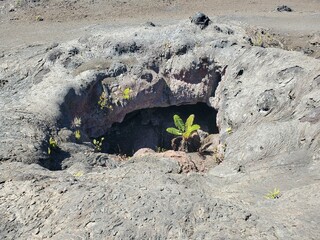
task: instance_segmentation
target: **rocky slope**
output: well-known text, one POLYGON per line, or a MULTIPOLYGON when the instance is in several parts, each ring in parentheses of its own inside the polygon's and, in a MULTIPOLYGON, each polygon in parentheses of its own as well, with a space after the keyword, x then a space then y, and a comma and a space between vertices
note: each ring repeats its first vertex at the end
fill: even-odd
MULTIPOLYGON (((318 239, 320 235, 318 224, 320 220, 319 208, 320 128, 320 61, 296 52, 253 46, 253 42, 240 25, 216 22, 213 18, 211 24, 203 29, 189 21, 164 27, 147 24, 137 28, 128 27, 119 29, 96 28, 96 32, 71 41, 44 46, 30 46, 6 52, 1 56, 0 75, 1 86, 0 91, 0 160, 0 239, 147 239, 318 239), (217 113, 216 123, 221 141, 226 147, 223 162, 204 173, 192 172, 185 174, 181 163, 174 158, 156 155, 135 156, 125 161, 107 153, 95 153, 91 140, 105 135, 114 123, 123 121, 126 115, 138 110, 198 103, 204 103, 217 113), (75 139, 73 122, 76 117, 81 117, 81 142, 75 139), (265 199, 265 195, 275 188, 280 188, 281 196, 276 199, 265 199), (48 154, 50 136, 57 140, 59 149, 48 154), (129 88, 129 99, 123 93, 129 88)), ((145 124, 156 125, 154 117, 145 124)), ((102 150, 108 149, 107 138, 102 150)))

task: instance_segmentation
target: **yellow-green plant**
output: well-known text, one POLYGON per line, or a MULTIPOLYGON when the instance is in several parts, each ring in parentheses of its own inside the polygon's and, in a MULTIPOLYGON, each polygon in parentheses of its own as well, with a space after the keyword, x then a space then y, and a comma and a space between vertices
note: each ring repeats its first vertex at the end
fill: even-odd
POLYGON ((108 98, 107 97, 106 92, 102 92, 99 98, 98 105, 99 105, 101 110, 105 109, 103 108, 108 108, 112 110, 113 110, 113 106, 110 103, 108 98))
POLYGON ((84 175, 84 172, 83 171, 79 171, 75 173, 72 175, 75 177, 80 177, 84 175))
POLYGON ((95 147, 95 151, 100 152, 102 150, 102 146, 104 139, 104 137, 101 137, 100 140, 95 139, 94 138, 93 143, 95 147))
POLYGON ((123 99, 128 100, 129 100, 131 96, 130 97, 131 89, 128 87, 124 89, 123 94, 123 99))
POLYGON ((100 109, 104 109, 106 107, 107 103, 108 100, 105 92, 102 92, 99 99, 98 104, 100 107, 100 109))
POLYGON ((232 128, 230 127, 229 126, 226 130, 227 133, 230 134, 233 132, 232 128))
POLYGON ((57 141, 52 137, 50 137, 49 141, 48 154, 50 155, 54 149, 57 149, 58 147, 57 141))
POLYGON ((74 130, 74 135, 76 140, 79 141, 81 138, 81 133, 80 129, 81 125, 82 122, 80 117, 74 117, 73 122, 72 120, 71 126, 74 130))
POLYGON ((193 132, 199 129, 200 129, 200 125, 196 124, 193 124, 194 120, 194 114, 191 114, 187 119, 185 123, 183 121, 178 115, 174 115, 173 117, 176 128, 172 127, 166 129, 167 132, 174 135, 178 136, 182 136, 183 139, 186 140, 190 137, 193 132))
POLYGON ((274 190, 269 192, 265 197, 265 198, 270 199, 275 199, 279 198, 281 194, 279 189, 278 188, 274 188, 274 190))
POLYGON ((81 134, 80 130, 76 130, 74 134, 75 136, 75 138, 78 142, 81 138, 81 134))

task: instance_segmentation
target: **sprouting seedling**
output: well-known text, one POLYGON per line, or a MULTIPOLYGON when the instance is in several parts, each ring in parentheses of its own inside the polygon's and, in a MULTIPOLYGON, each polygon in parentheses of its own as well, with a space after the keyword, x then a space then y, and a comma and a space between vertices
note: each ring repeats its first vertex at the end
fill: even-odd
POLYGON ((124 89, 123 94, 123 99, 128 100, 129 100, 131 96, 130 97, 131 89, 128 87, 124 89))
POLYGON ((166 149, 161 147, 157 147, 156 152, 159 153, 167 151, 166 149))
POLYGON ((52 137, 50 137, 49 141, 48 154, 50 155, 52 151, 53 150, 59 147, 58 146, 58 145, 56 140, 52 137))
POLYGON ((95 147, 95 151, 96 151, 100 152, 102 149, 102 144, 104 140, 104 137, 101 137, 100 140, 95 139, 94 138, 93 143, 95 147))
POLYGON ((73 122, 72 120, 71 127, 75 130, 74 133, 75 138, 78 142, 81 138, 81 133, 79 128, 81 127, 82 122, 80 117, 74 117, 73 122))
POLYGON ((233 131, 231 127, 228 127, 226 130, 227 133, 229 134, 233 133, 233 131))
POLYGON ((74 118, 72 122, 72 126, 73 128, 77 128, 81 127, 81 124, 82 122, 80 117, 74 117, 74 118))
POLYGON ((76 130, 74 134, 75 136, 75 138, 78 142, 81 138, 81 134, 80 130, 76 130))
POLYGON ((98 104, 100 107, 100 109, 104 109, 107 103, 107 97, 105 92, 102 92, 99 98, 98 104))
POLYGON ((279 198, 281 194, 279 189, 275 188, 274 189, 274 190, 269 192, 265 197, 265 198, 270 199, 275 199, 279 198))
POLYGON ((194 119, 194 114, 191 114, 187 119, 185 123, 183 121, 180 117, 181 116, 175 115, 173 117, 175 126, 177 127, 175 128, 171 127, 166 129, 167 132, 174 135, 181 136, 184 138, 182 139, 188 139, 193 132, 200 129, 200 125, 196 124, 193 125, 194 119))
POLYGON ((107 96, 106 92, 102 92, 99 98, 98 104, 101 110, 105 109, 103 108, 109 108, 107 109, 113 110, 113 106, 110 103, 110 101, 107 96))

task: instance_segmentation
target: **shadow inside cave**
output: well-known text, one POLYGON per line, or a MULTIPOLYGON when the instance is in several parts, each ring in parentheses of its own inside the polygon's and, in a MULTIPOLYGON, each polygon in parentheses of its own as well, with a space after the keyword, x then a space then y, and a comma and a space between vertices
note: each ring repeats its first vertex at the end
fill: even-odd
POLYGON ((198 104, 188 105, 173 106, 158 108, 153 108, 137 110, 127 114, 121 123, 114 123, 107 131, 104 136, 105 140, 103 147, 103 151, 110 154, 124 154, 131 157, 136 151, 142 148, 150 148, 156 151, 167 149, 166 150, 171 149, 171 140, 176 137, 166 132, 166 128, 170 127, 174 127, 173 115, 178 114, 184 122, 190 114, 194 114, 195 116, 194 124, 199 124, 202 130, 212 134, 219 132, 216 123, 216 116, 217 112, 215 109, 208 106, 204 103, 196 103, 198 104))

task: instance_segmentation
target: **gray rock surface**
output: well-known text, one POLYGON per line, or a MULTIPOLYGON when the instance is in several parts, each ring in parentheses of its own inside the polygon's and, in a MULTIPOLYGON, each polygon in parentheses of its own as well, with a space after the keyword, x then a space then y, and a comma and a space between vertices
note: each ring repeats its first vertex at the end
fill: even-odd
POLYGON ((101 29, 96 34, 84 36, 73 41, 45 46, 30 46, 3 53, 0 64, 0 239, 247 239, 319 239, 320 205, 319 201, 320 139, 320 114, 319 61, 299 53, 273 48, 251 47, 244 29, 240 25, 213 22, 202 30, 188 20, 177 25, 158 27, 125 28, 116 32, 101 29), (124 161, 117 156, 94 152, 90 140, 101 136, 116 122, 121 122, 127 114, 140 109, 199 103, 205 103, 218 110, 217 121, 221 142, 227 146, 223 162, 206 173, 181 174, 181 165, 170 157, 140 156, 124 161), (75 117, 81 117, 82 142, 78 143, 72 138, 73 130, 71 123, 75 117), (47 151, 51 135, 58 140, 59 151, 49 156, 47 151), (282 195, 277 199, 264 199, 265 195, 274 188, 279 188, 282 195), (106 107, 101 109, 98 103, 103 92, 107 95, 106 107), (123 93, 129 87, 131 97, 127 100, 123 93), (51 171, 45 168, 54 169, 61 171, 51 171))

